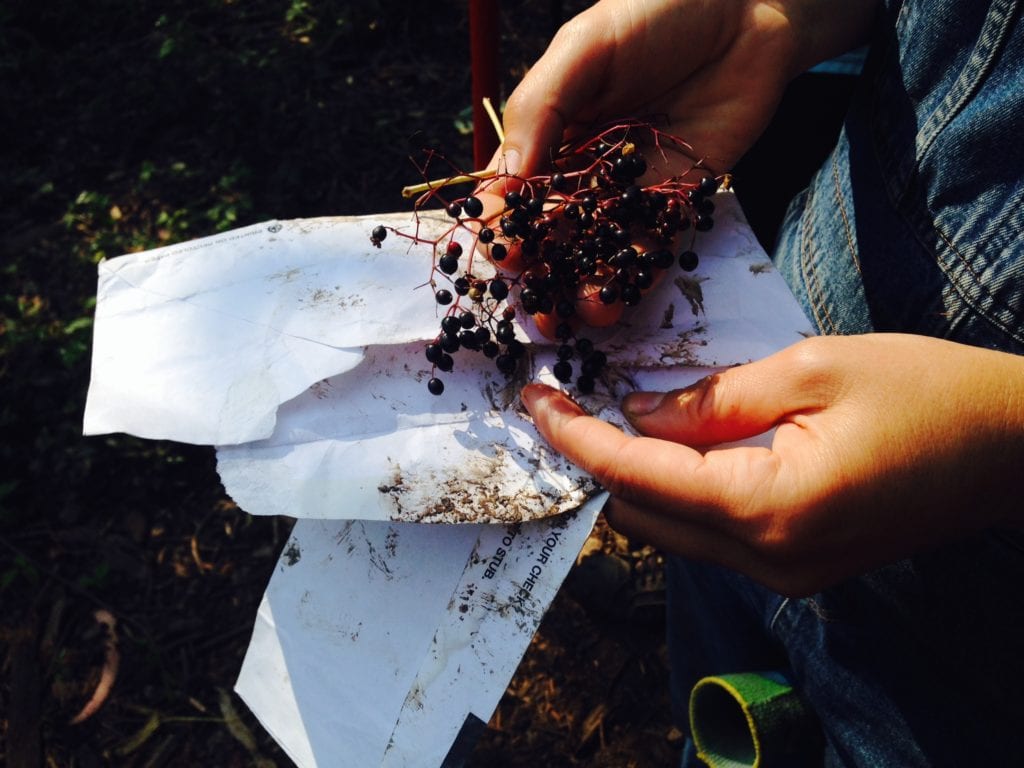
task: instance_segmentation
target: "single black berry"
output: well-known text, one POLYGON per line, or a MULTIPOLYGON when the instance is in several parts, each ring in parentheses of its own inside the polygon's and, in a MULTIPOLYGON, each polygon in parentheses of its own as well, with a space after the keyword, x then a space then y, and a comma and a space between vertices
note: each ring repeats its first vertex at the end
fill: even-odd
POLYGON ((495 336, 498 342, 506 344, 515 338, 514 329, 513 325, 507 321, 499 321, 495 327, 495 336))
POLYGON ((496 299, 500 301, 505 299, 508 295, 509 289, 508 284, 499 278, 496 278, 491 281, 489 288, 490 294, 496 299))
POLYGON ((380 247, 381 242, 387 238, 387 230, 382 224, 374 227, 371 233, 371 241, 375 246, 380 247))
POLYGON ((443 317, 440 324, 443 332, 449 335, 454 335, 458 333, 462 326, 458 318, 451 315, 443 317))
POLYGON ((679 266, 685 271, 692 271, 697 268, 699 261, 698 255, 693 250, 684 250, 679 257, 679 266))
POLYGON ((694 228, 700 232, 706 232, 713 228, 714 221, 711 215, 705 214, 698 214, 694 222, 694 228))
POLYGON ((443 381, 436 377, 434 377, 429 380, 427 385, 430 393, 434 395, 441 395, 444 390, 444 385, 443 381))
POLYGON ((492 242, 494 238, 494 233, 492 229, 485 227, 480 229, 478 236, 480 243, 488 244, 492 242))
POLYGON ((483 206, 480 200, 474 196, 469 196, 463 201, 462 208, 466 215, 472 218, 477 218, 483 213, 483 206))
POLYGON ((506 246, 500 243, 492 245, 490 253, 492 260, 499 262, 503 261, 507 256, 507 250, 506 246))
POLYGON ((461 345, 457 334, 442 333, 440 337, 439 343, 443 351, 447 353, 452 353, 458 351, 461 345))
POLYGON ((495 359, 496 366, 499 371, 507 375, 511 374, 516 370, 517 363, 516 359, 510 355, 506 354, 499 354, 495 359))
POLYGON ((566 360, 561 360, 553 366, 553 372, 557 380, 563 383, 567 383, 572 380, 573 370, 571 363, 566 360))
POLYGON ((599 293, 599 298, 602 303, 607 304, 611 304, 617 301, 619 294, 615 286, 609 284, 602 287, 599 293))
POLYGON ((630 283, 623 286, 621 293, 621 300, 628 306, 633 306, 639 303, 641 299, 641 293, 639 288, 633 283, 630 283))
POLYGON ((437 364, 441 359, 443 351, 439 343, 435 342, 427 345, 425 348, 425 356, 428 361, 433 364, 437 364))
POLYGON ((458 269, 458 257, 451 254, 446 254, 441 256, 438 262, 439 269, 446 274, 450 275, 455 273, 458 269))
POLYGON ((704 196, 709 196, 715 193, 718 188, 718 181, 713 177, 706 177, 700 182, 699 189, 704 196))
POLYGON ((443 305, 451 304, 453 297, 451 292, 446 289, 440 289, 435 294, 435 298, 438 304, 443 305))

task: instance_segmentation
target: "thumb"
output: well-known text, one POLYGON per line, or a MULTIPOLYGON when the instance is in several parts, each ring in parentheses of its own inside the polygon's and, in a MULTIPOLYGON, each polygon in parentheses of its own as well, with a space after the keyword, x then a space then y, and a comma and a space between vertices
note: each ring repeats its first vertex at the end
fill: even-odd
POLYGON ((622 402, 623 412, 634 428, 643 435, 696 446, 709 446, 756 436, 801 413, 819 409, 829 398, 830 387, 824 377, 804 367, 799 351, 792 347, 762 360, 712 374, 685 388, 666 392, 638 392, 627 395, 622 402))

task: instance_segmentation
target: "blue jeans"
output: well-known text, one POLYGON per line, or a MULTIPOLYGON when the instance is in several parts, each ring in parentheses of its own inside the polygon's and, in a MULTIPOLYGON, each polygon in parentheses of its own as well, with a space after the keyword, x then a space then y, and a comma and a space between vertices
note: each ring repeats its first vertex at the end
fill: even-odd
MULTIPOLYGON (((871 50, 837 148, 788 211, 773 258, 822 334, 908 331, 1024 354, 1024 34, 1018 0, 975 2, 955 0, 893 0, 882 4, 871 50)), ((669 634, 675 703, 685 730, 685 701, 694 682, 707 674, 768 669, 786 670, 818 717, 826 740, 822 763, 829 766, 963 766, 1024 764, 1024 748, 1016 733, 1024 710, 1024 534, 991 531, 861 576, 806 599, 788 600, 721 568, 674 559, 669 566, 669 634)))

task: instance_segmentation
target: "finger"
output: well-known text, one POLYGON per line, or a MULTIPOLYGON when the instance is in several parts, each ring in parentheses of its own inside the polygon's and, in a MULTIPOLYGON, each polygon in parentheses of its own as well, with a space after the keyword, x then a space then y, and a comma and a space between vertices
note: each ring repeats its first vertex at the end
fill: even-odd
POLYGON ((614 33, 610 25, 590 23, 593 14, 586 11, 561 28, 544 54, 530 69, 510 97, 503 114, 505 138, 501 150, 503 161, 508 172, 514 175, 530 175, 546 166, 550 149, 561 143, 568 128, 574 123, 588 119, 587 110, 600 94, 608 59, 615 46, 614 33))
POLYGON ((635 428, 644 435, 699 446, 707 446, 753 437, 785 422, 799 421, 800 416, 820 409, 833 398, 830 378, 820 371, 813 355, 806 354, 806 346, 796 345, 762 360, 728 369, 704 378, 688 387, 666 393, 648 392, 631 393, 623 399, 623 412, 635 428))
POLYGON ((778 497, 780 465, 775 455, 766 448, 736 448, 704 455, 685 445, 647 437, 630 437, 612 425, 591 416, 561 392, 539 384, 529 384, 522 390, 521 397, 539 431, 555 450, 592 476, 613 495, 644 506, 682 510, 689 522, 701 522, 720 530, 736 530, 750 520, 751 510, 776 508, 783 502, 778 497))
POLYGON ((809 595, 838 579, 842 572, 829 564, 812 560, 804 562, 791 557, 783 558, 773 557, 732 535, 701 524, 612 497, 601 511, 612 528, 634 540, 649 544, 662 551, 699 561, 712 562, 743 574, 781 594, 794 597, 809 595))

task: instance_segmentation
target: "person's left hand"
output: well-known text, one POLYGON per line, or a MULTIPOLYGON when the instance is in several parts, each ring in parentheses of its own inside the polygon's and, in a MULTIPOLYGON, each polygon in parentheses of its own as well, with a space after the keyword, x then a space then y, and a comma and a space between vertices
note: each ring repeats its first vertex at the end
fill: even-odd
POLYGON ((962 533, 997 525, 1019 525, 1024 517, 1018 474, 1024 466, 1024 358, 924 337, 890 334, 807 339, 761 361, 725 370, 688 388, 667 393, 633 393, 623 401, 623 411, 642 437, 632 437, 589 415, 565 395, 537 383, 525 387, 521 396, 542 435, 561 453, 595 477, 614 496, 605 511, 611 525, 667 551, 727 565, 784 594, 805 594, 962 533), (757 435, 774 428, 771 447, 708 447, 757 435))

